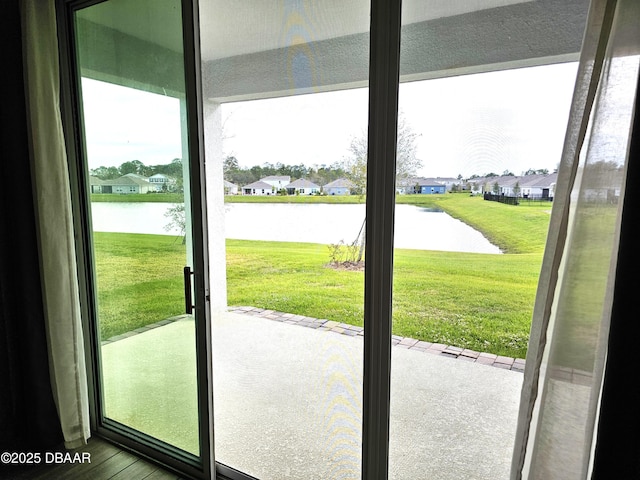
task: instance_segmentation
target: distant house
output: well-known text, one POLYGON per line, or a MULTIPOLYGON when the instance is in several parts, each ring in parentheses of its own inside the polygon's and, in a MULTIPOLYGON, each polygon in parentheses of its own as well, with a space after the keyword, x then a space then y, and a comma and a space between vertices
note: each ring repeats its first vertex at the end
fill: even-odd
POLYGON ((131 194, 141 194, 150 192, 152 189, 151 185, 146 178, 135 174, 127 174, 116 179, 103 181, 102 189, 102 193, 131 194))
POLYGON ((517 177, 513 175, 504 175, 502 176, 478 177, 469 180, 469 185, 470 183, 473 192, 480 193, 488 193, 510 195, 509 193, 515 186, 515 184, 523 177, 517 177), (497 193, 495 190, 497 182, 497 193))
POLYGON ((257 181, 242 187, 242 191, 243 195, 270 195, 274 194, 275 188, 274 186, 265 182, 261 181, 257 181))
POLYGON ((446 191, 452 191, 453 187, 456 185, 462 185, 463 181, 453 177, 436 177, 435 180, 439 183, 444 184, 446 188, 446 191))
POLYGON ((268 176, 259 180, 270 185, 274 188, 276 192, 286 187, 290 182, 290 176, 278 176, 274 175, 268 176))
POLYGON ((298 179, 289 184, 285 187, 289 195, 293 195, 297 194, 304 195, 310 195, 316 193, 320 193, 320 186, 308 180, 304 179, 298 179))
POLYGON ((227 195, 237 195, 239 190, 238 186, 237 185, 225 180, 224 183, 224 194, 227 195))
POLYGON ((103 191, 103 187, 104 187, 106 182, 98 177, 94 176, 90 176, 89 178, 90 182, 90 193, 111 193, 111 191, 103 191))
POLYGON ((323 186, 323 192, 327 195, 351 195, 351 189, 354 188, 354 184, 349 180, 344 178, 340 178, 329 183, 323 186))
POLYGON ((163 174, 156 174, 148 178, 152 191, 158 192, 171 190, 171 187, 176 184, 176 180, 163 174))
MULTIPOLYGON (((520 188, 520 197, 522 194, 522 181, 523 177, 514 176, 506 175, 508 176, 503 176, 496 180, 498 182, 499 190, 499 194, 506 196, 515 196, 516 188, 520 188)), ((491 186, 495 185, 495 182, 491 182, 491 186)))
POLYGON ((539 174, 519 176, 512 175, 477 178, 469 181, 474 191, 485 193, 490 193, 512 197, 519 196, 517 197, 536 199, 552 199, 554 195, 555 185, 557 181, 557 174, 539 174), (497 183, 497 192, 495 186, 497 183))
POLYGON ((417 178, 409 178, 400 185, 398 185, 397 192, 403 194, 442 194, 446 193, 446 186, 442 183, 432 178, 424 178, 421 177, 417 178))
POLYGON ((524 186, 521 189, 521 196, 527 198, 534 198, 549 199, 553 198, 555 191, 555 187, 557 180, 557 173, 546 175, 535 175, 537 178, 529 182, 525 182, 524 186))

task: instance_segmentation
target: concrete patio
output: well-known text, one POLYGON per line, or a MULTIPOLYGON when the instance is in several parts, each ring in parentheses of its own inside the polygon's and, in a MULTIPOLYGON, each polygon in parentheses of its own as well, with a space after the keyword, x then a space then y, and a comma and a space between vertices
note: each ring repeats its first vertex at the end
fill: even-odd
MULTIPOLYGON (((265 480, 294 479, 360 479, 363 336, 356 329, 346 335, 340 325, 324 325, 289 317, 275 321, 262 311, 228 312, 214 319, 215 460, 265 480)), ((468 354, 436 346, 437 350, 395 337, 392 361, 390 479, 508 479, 522 378, 519 363, 506 359, 496 363, 499 357, 468 354)), ((104 383, 109 415, 193 451, 198 448, 195 435, 193 321, 187 317, 117 338, 103 345, 104 383), (137 365, 133 372, 124 365, 137 365)))

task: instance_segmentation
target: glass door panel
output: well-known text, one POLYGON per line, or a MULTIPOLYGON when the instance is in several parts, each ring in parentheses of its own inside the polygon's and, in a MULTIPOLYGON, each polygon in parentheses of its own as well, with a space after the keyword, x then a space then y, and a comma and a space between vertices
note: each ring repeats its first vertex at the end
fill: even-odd
POLYGON ((76 10, 73 17, 87 189, 90 237, 94 268, 95 320, 98 340, 100 417, 102 426, 136 438, 199 465, 209 452, 202 451, 208 412, 202 410, 202 397, 207 393, 204 353, 196 348, 197 339, 203 337, 206 306, 202 285, 206 285, 203 239, 193 231, 202 231, 198 194, 199 158, 194 158, 192 132, 196 119, 190 117, 188 105, 193 101, 187 89, 183 38, 182 1, 113 0, 76 10))
POLYGON ((213 317, 216 456, 220 471, 233 478, 233 468, 264 480, 288 478, 360 478, 362 403, 363 323, 363 249, 366 186, 365 181, 368 86, 369 3, 365 0, 316 2, 265 1, 246 5, 236 2, 201 2, 200 9, 210 235, 210 251, 223 253, 220 265, 212 265, 212 284, 226 293, 213 317), (226 272, 225 278, 216 278, 217 272, 226 272))
MULTIPOLYGON (((395 227, 393 329, 390 432, 390 479, 421 478, 466 478, 483 479, 508 478, 510 469, 530 325, 548 224, 576 72, 576 63, 550 63, 548 58, 537 58, 529 45, 547 41, 541 27, 554 23, 530 21, 531 10, 521 2, 487 2, 483 5, 441 2, 439 11, 431 1, 407 0, 403 5, 398 140, 398 167, 395 227), (496 38, 495 30, 518 31, 508 43, 496 38), (508 52, 526 45, 516 64, 508 52), (429 55, 427 43, 438 46, 438 56, 429 55)), ((568 15, 575 22, 562 32, 574 32, 578 39, 582 37, 583 18, 568 15)), ((549 2, 555 5, 544 14, 565 10, 562 2, 549 2)))

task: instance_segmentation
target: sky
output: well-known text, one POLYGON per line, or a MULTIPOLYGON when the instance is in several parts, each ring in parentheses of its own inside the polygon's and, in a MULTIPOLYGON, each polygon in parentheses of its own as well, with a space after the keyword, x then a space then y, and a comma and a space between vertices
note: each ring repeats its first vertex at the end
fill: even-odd
MULTIPOLYGON (((411 129, 417 134, 417 155, 424 165, 417 174, 428 177, 467 177, 474 174, 501 173, 506 169, 518 175, 531 168, 554 170, 559 163, 577 67, 576 63, 570 63, 404 83, 400 87, 400 109, 411 129)), ((348 155, 349 143, 353 137, 366 135, 368 94, 366 88, 333 92, 223 104, 224 154, 236 156, 242 168, 277 162, 289 165, 327 165, 344 160, 348 155)), ((138 91, 83 78, 84 110, 90 169, 99 166, 117 166, 126 161, 137 159, 148 165, 169 163, 173 158, 181 157, 179 101, 170 97, 138 91)))

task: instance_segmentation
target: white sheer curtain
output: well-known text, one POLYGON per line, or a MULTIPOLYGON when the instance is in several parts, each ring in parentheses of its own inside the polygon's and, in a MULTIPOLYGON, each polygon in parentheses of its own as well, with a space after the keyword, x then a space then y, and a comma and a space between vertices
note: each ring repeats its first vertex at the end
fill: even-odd
POLYGON ((82 333, 68 172, 59 101, 59 67, 54 0, 22 0, 21 7, 23 26, 24 64, 27 94, 27 111, 30 124, 31 157, 38 222, 43 295, 47 330, 51 384, 67 448, 75 448, 85 443, 90 434, 87 383, 82 333))
POLYGON ((548 238, 534 311, 511 475, 512 479, 582 479, 590 476, 611 311, 628 154, 639 68, 640 36, 639 32, 640 4, 637 0, 592 0, 556 191, 548 238))

